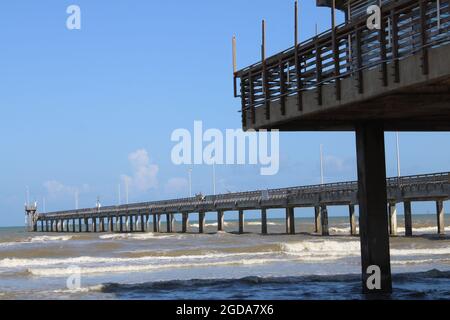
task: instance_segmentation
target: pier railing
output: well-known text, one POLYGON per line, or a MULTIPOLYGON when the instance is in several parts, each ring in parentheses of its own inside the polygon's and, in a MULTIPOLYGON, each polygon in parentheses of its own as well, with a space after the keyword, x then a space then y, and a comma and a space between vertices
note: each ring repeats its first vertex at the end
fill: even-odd
POLYGON ((340 82, 342 78, 354 76, 357 80, 360 94, 364 91, 363 78, 363 70, 381 66, 383 82, 387 85, 388 73, 387 63, 394 63, 394 82, 399 82, 399 60, 417 53, 421 54, 423 59, 423 73, 428 74, 427 49, 450 42, 449 32, 450 28, 450 6, 448 0, 403 0, 381 7, 381 28, 370 30, 367 26, 366 16, 337 26, 293 47, 236 72, 235 81, 240 80, 240 84, 235 86, 240 88, 242 116, 244 127, 247 117, 255 124, 255 108, 265 107, 266 119, 270 120, 270 102, 280 100, 281 115, 285 115, 286 100, 287 96, 298 96, 297 104, 300 111, 302 107, 302 91, 316 89, 318 104, 322 105, 322 85, 332 83, 336 85, 336 99, 340 100, 341 93, 340 82))

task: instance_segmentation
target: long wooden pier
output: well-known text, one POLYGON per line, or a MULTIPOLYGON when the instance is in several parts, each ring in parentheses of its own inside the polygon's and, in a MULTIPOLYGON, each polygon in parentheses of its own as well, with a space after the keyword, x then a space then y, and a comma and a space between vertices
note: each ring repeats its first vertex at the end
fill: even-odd
MULTIPOLYGON (((166 215, 166 232, 175 232, 174 223, 176 215, 181 215, 182 227, 181 232, 188 232, 190 214, 198 214, 199 225, 198 232, 203 233, 205 229, 205 213, 210 212, 217 212, 217 221, 218 231, 223 231, 225 212, 230 211, 239 211, 238 233, 244 233, 244 215, 246 210, 261 210, 261 234, 267 234, 267 216, 270 209, 282 208, 286 209, 286 233, 295 235, 295 219, 294 208, 299 207, 310 207, 314 209, 315 232, 324 235, 329 235, 327 206, 334 205, 348 206, 350 227, 350 234, 356 235, 356 222, 355 207, 358 203, 358 185, 356 181, 345 182, 252 191, 158 201, 137 203, 117 206, 110 206, 44 213, 39 213, 36 207, 27 207, 26 211, 30 220, 29 230, 38 232, 161 232, 161 216, 166 215)), ((450 198, 450 172, 421 175, 406 176, 387 179, 390 229, 390 235, 397 235, 397 214, 396 205, 403 202, 405 215, 405 236, 412 236, 411 202, 416 201, 436 201, 438 234, 444 234, 444 211, 443 203, 450 198)))

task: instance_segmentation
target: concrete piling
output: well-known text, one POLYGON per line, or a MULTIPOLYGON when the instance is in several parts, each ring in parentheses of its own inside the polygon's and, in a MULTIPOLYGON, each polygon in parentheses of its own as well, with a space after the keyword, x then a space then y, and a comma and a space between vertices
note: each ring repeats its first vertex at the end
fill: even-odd
POLYGON ((389 232, 391 236, 396 236, 397 234, 397 214, 396 203, 389 203, 388 205, 389 211, 389 232))
POLYGON ((240 209, 242 210, 239 210, 239 232, 240 234, 244 233, 244 210, 240 209))
POLYGON ((411 205, 411 201, 404 200, 404 220, 405 232, 405 236, 410 237, 412 236, 412 220, 411 205))
POLYGON ((182 232, 185 233, 188 231, 189 218, 189 214, 187 212, 183 212, 185 213, 182 213, 182 232))
POLYGON ((350 231, 350 235, 355 235, 357 234, 356 227, 356 223, 355 208, 354 204, 349 204, 348 209, 349 207, 349 213, 350 231))
POLYGON ((217 219, 218 231, 224 231, 224 212, 219 210, 217 213, 217 219))
POLYGON ((205 212, 200 212, 198 213, 199 223, 199 233, 204 233, 205 225, 205 212))
POLYGON ((266 208, 262 208, 261 211, 261 233, 263 234, 267 234, 267 212, 266 208))
POLYGON ((436 202, 437 223, 437 231, 439 235, 445 235, 445 228, 444 209, 443 202, 442 200, 438 200, 436 202))

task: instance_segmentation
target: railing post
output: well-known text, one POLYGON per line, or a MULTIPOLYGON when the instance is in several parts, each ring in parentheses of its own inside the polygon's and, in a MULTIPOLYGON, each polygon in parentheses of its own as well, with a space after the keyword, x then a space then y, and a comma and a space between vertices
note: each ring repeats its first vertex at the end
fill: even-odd
POLYGON ((364 92, 363 72, 362 69, 362 52, 361 35, 361 31, 357 25, 355 32, 356 52, 356 62, 357 74, 358 86, 357 84, 358 89, 358 93, 361 94, 364 92))
POLYGON ((296 77, 297 87, 297 103, 298 111, 303 111, 302 90, 301 69, 301 59, 299 59, 298 42, 298 4, 296 0, 295 5, 295 38, 294 42, 295 50, 294 48, 295 60, 294 58, 295 64, 296 77))
POLYGON ((316 75, 317 91, 317 95, 318 105, 322 105, 322 86, 321 82, 322 80, 322 66, 321 49, 318 42, 318 38, 316 36, 315 43, 315 48, 316 68, 316 75))
POLYGON ((387 59, 386 46, 386 36, 384 18, 383 12, 381 9, 380 16, 380 27, 379 32, 380 54, 381 64, 382 82, 383 86, 387 86, 388 84, 387 68, 387 64, 386 59, 387 59))
POLYGON ((242 121, 242 125, 243 127, 247 127, 247 108, 246 97, 245 82, 245 78, 244 80, 241 76, 240 84, 241 92, 241 103, 242 121))
POLYGON ((286 79, 284 69, 284 65, 281 58, 280 59, 279 63, 279 67, 280 95, 281 93, 280 99, 281 115, 285 115, 286 111, 285 100, 286 102, 286 95, 285 97, 286 91, 286 79))
POLYGON ((400 80, 399 62, 398 33, 398 17, 394 10, 391 10, 391 28, 392 46, 391 51, 392 49, 392 54, 394 70, 394 82, 399 84, 400 80))
POLYGON ((341 100, 341 82, 339 76, 340 78, 340 65, 339 48, 338 41, 336 37, 336 29, 337 28, 333 27, 332 32, 332 46, 334 65, 335 86, 335 91, 337 101, 341 100))
POLYGON ((254 93, 254 88, 253 77, 252 72, 249 72, 249 103, 250 107, 251 117, 252 124, 255 124, 256 120, 256 115, 254 93))
POLYGON ((418 0, 419 2, 420 18, 420 34, 421 38, 422 54, 422 74, 427 75, 429 71, 428 60, 428 51, 426 47, 427 42, 426 31, 426 23, 427 25, 426 16, 426 4, 429 0, 418 0))

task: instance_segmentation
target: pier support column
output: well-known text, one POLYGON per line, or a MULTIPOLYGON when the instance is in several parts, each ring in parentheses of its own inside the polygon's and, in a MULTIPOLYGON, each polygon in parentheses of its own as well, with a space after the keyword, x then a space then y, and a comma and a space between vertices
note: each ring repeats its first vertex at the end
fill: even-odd
POLYGON ((123 216, 120 216, 119 219, 119 232, 123 233, 122 232, 124 231, 123 224, 123 216))
POLYGON ((44 232, 44 221, 42 220, 40 220, 40 224, 41 226, 40 231, 43 232, 44 232))
POLYGON ((50 220, 50 231, 53 232, 54 232, 54 221, 52 220, 50 220))
POLYGON ((166 214, 166 229, 167 233, 171 233, 172 232, 171 223, 171 219, 170 214, 166 214))
POLYGON ((45 222, 46 228, 46 232, 49 232, 49 223, 47 219, 45 222))
POLYGON ((112 216, 110 216, 108 220, 108 231, 110 232, 114 232, 114 217, 112 216))
POLYGON ((199 212, 198 217, 199 215, 199 233, 204 233, 205 225, 205 212, 199 212))
POLYGON ((362 285, 364 293, 392 293, 392 288, 388 225, 387 202, 386 179, 384 133, 383 125, 379 123, 361 123, 356 126, 356 140, 358 181, 359 217, 359 228, 361 247, 362 285), (375 282, 372 279, 376 272, 379 272, 380 286, 376 287, 369 286, 375 282))
POLYGON ((291 217, 289 208, 286 208, 285 211, 285 226, 286 234, 289 234, 290 232, 290 219, 291 217))
POLYGON ((321 205, 320 208, 320 216, 321 228, 321 232, 322 236, 329 236, 329 230, 328 217, 328 213, 327 206, 325 205, 321 205))
POLYGON ((78 220, 78 228, 80 234, 82 231, 82 220, 80 217, 78 220))
POLYGON ((128 227, 130 232, 133 232, 134 230, 134 222, 133 215, 129 215, 128 218, 129 225, 128 227))
POLYGON ((349 213, 350 231, 350 235, 355 235, 357 234, 356 229, 356 223, 355 208, 354 204, 350 204, 349 207, 349 213))
POLYGON ((437 222, 437 231, 439 235, 444 235, 445 233, 445 226, 444 211, 443 200, 440 200, 436 201, 437 222))
POLYGON ((175 214, 170 214, 170 232, 174 233, 175 231, 176 233, 175 220, 175 214))
POLYGON ((74 219, 76 218, 72 219, 72 232, 75 233, 76 231, 76 219, 74 219))
POLYGON ((295 235, 295 209, 294 207, 290 207, 288 208, 289 222, 289 234, 295 235))
POLYGON ((161 232, 161 214, 158 214, 157 217, 157 232, 161 232))
POLYGON ((262 208, 261 211, 261 233, 263 234, 267 234, 267 212, 266 208, 262 208))
POLYGON ((92 219, 93 232, 97 232, 97 218, 95 217, 93 218, 92 219))
POLYGON ((239 233, 242 234, 244 233, 244 210, 239 210, 239 233))
POLYGON ((189 217, 187 212, 183 213, 182 214, 182 232, 185 233, 187 232, 189 220, 189 217))
POLYGON ((59 225, 59 220, 55 220, 55 232, 58 232, 59 230, 59 226, 58 223, 59 225))
POLYGON ((222 211, 218 211, 217 214, 218 230, 219 231, 224 231, 224 212, 222 211))
POLYGON ((321 213, 320 206, 318 205, 314 207, 315 213, 315 221, 314 219, 315 225, 315 233, 322 233, 321 220, 321 213))
POLYGON ((145 232, 146 230, 146 223, 145 216, 143 215, 140 216, 141 226, 140 226, 141 228, 141 232, 145 232))
POLYGON ((397 234, 397 214, 396 203, 389 203, 388 207, 389 209, 389 234, 392 236, 396 236, 397 234))
POLYGON ((145 231, 149 232, 150 230, 150 214, 146 214, 145 217, 146 224, 145 227, 145 231))
POLYGON ((153 231, 154 233, 158 232, 157 216, 156 214, 153 214, 152 218, 153 220, 153 231))
POLYGON ((411 206, 411 202, 409 201, 404 201, 404 218, 405 236, 407 237, 411 237, 412 235, 412 223, 411 206))

